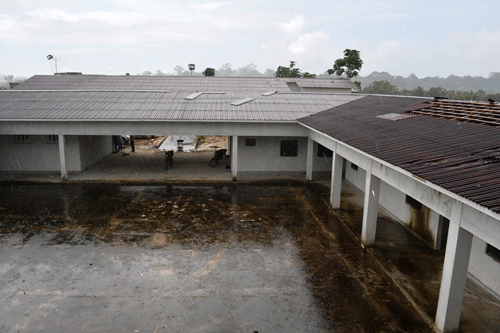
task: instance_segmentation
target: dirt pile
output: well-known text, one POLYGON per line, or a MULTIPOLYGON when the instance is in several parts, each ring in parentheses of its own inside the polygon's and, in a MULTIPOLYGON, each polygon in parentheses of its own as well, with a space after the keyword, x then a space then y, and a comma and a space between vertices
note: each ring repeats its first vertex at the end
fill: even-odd
POLYGON ((226 136, 199 136, 198 139, 198 143, 196 149, 197 150, 212 150, 216 148, 219 149, 228 149, 228 137, 226 136))
MULTIPOLYGON (((198 140, 196 150, 203 150, 224 149, 228 149, 228 136, 198 136, 198 140)), ((135 146, 144 149, 155 149, 159 147, 167 137, 165 136, 155 136, 149 139, 145 138, 135 139, 135 146)))

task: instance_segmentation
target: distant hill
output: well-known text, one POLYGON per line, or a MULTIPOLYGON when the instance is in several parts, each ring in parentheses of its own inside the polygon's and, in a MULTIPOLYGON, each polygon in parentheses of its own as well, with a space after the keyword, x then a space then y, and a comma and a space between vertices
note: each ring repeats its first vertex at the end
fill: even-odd
POLYGON ((500 93, 500 72, 491 72, 488 78, 477 76, 465 76, 463 77, 452 75, 445 78, 437 77, 431 77, 419 78, 414 74, 412 74, 407 77, 397 76, 393 76, 386 72, 372 72, 371 74, 365 77, 358 76, 352 80, 355 80, 361 82, 363 88, 368 87, 373 81, 387 81, 394 85, 400 90, 413 90, 419 87, 421 87, 426 90, 435 87, 440 87, 448 90, 463 91, 477 91, 481 90, 487 93, 500 93))

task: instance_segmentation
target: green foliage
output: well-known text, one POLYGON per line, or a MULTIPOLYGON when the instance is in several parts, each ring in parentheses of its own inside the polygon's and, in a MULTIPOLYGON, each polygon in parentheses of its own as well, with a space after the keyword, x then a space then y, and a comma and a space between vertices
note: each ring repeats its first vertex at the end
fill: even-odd
POLYGON ((213 68, 206 68, 202 73, 202 75, 207 76, 215 76, 215 69, 213 68))
POLYGON ((57 73, 57 62, 59 59, 54 57, 53 55, 49 54, 48 56, 47 54, 47 59, 48 61, 53 60, 54 62, 55 69, 55 73, 57 73))
POLYGON ((316 78, 316 74, 312 74, 308 72, 306 72, 302 74, 302 77, 305 78, 316 78))
POLYGON ((360 57, 360 51, 352 49, 345 49, 344 52, 344 58, 340 58, 336 60, 333 66, 333 69, 328 69, 327 71, 329 75, 335 74, 339 77, 345 73, 348 79, 350 79, 357 76, 363 64, 363 62, 360 57))
POLYGON ((398 88, 394 85, 390 84, 390 82, 389 82, 385 80, 381 81, 376 81, 361 91, 364 93, 371 94, 379 94, 394 95, 398 94, 398 88))
POLYGON ((295 67, 296 63, 295 61, 290 61, 290 65, 289 67, 281 66, 278 67, 275 74, 275 77, 301 77, 300 70, 300 69, 295 67))
MULTIPOLYGON (((457 91, 474 91, 483 90, 487 93, 496 93, 500 92, 500 73, 494 72, 490 73, 489 77, 473 76, 460 76, 450 75, 447 77, 438 77, 440 76, 419 78, 414 74, 405 77, 401 76, 394 76, 386 72, 374 72, 364 77, 358 76, 356 79, 362 83, 363 87, 367 87, 375 81, 386 80, 395 85, 401 90, 406 89, 412 90, 420 86, 425 90, 429 90, 436 87, 440 87, 445 89, 457 91)), ((443 93, 436 93, 437 97, 443 93)))
POLYGON ((188 63, 188 68, 191 73, 191 77, 192 75, 192 74, 195 69, 195 64, 191 63, 189 65, 188 63))
POLYGON ((9 83, 13 82, 14 78, 14 76, 12 75, 4 75, 3 77, 5 78, 3 79, 9 83))
POLYGON ((403 89, 405 90, 399 90, 396 85, 391 84, 388 80, 384 80, 372 82, 369 86, 363 89, 361 93, 374 94, 397 95, 410 96, 433 97, 446 97, 450 99, 457 100, 487 101, 488 99, 492 99, 496 101, 500 101, 500 93, 488 94, 483 90, 474 91, 448 90, 441 87, 433 87, 428 90, 423 89, 421 86, 411 90, 403 89))
POLYGON ((275 77, 295 77, 312 78, 316 78, 316 74, 312 74, 308 72, 301 74, 301 70, 297 67, 294 66, 296 66, 296 62, 294 61, 290 61, 290 66, 288 67, 283 66, 279 66, 274 74, 275 77))

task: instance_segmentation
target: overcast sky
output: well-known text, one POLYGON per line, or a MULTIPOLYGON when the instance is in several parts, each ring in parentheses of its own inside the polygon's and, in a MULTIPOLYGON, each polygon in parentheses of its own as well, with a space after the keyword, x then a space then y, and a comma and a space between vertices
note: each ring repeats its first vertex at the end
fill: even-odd
POLYGON ((365 76, 374 71, 386 71, 393 75, 407 76, 414 72, 418 77, 458 75, 488 76, 491 71, 500 72, 500 4, 498 0, 486 1, 438 0, 404 1, 320 0, 312 1, 276 0, 192 1, 144 0, 0 0, 0 75, 28 76, 53 73, 54 65, 46 58, 49 53, 59 59, 58 71, 78 71, 87 74, 138 74, 144 71, 172 73, 175 66, 180 65, 187 69, 187 63, 195 63, 197 72, 209 67, 217 69, 229 62, 234 70, 254 62, 260 72, 296 61, 300 70, 320 74, 333 66, 334 60, 343 56, 342 51, 347 48, 359 49, 364 64, 360 74, 365 76))

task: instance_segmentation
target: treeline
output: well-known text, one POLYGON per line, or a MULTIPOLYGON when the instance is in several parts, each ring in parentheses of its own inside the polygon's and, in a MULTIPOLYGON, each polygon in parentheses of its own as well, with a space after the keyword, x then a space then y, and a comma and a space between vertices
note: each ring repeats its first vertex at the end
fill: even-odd
POLYGON ((448 90, 457 91, 484 91, 487 93, 496 93, 500 92, 500 72, 491 72, 488 77, 476 76, 459 76, 451 75, 445 78, 441 77, 432 77, 418 78, 414 73, 406 77, 398 76, 393 76, 386 72, 373 72, 369 75, 364 77, 360 76, 356 77, 356 80, 360 81, 363 87, 367 87, 376 81, 387 81, 398 88, 400 90, 414 90, 421 86, 424 90, 428 90, 434 87, 441 87, 448 90))
POLYGON ((375 81, 361 91, 362 93, 371 94, 396 95, 430 97, 446 97, 450 99, 461 100, 486 101, 491 98, 496 101, 500 101, 500 93, 488 93, 481 89, 476 91, 450 90, 440 87, 432 87, 427 90, 419 86, 414 89, 405 89, 399 90, 398 87, 385 80, 375 81))
MULTIPOLYGON (((237 69, 232 69, 231 64, 227 63, 222 65, 219 69, 215 69, 215 76, 232 77, 274 77, 275 71, 271 69, 267 69, 264 73, 259 72, 256 65, 252 63, 237 69)), ((161 70, 157 70, 155 74, 149 71, 146 71, 138 75, 147 76, 163 76, 167 75, 182 76, 203 76, 203 69, 198 71, 195 70, 191 71, 179 65, 174 68, 173 73, 165 73, 161 70)))

